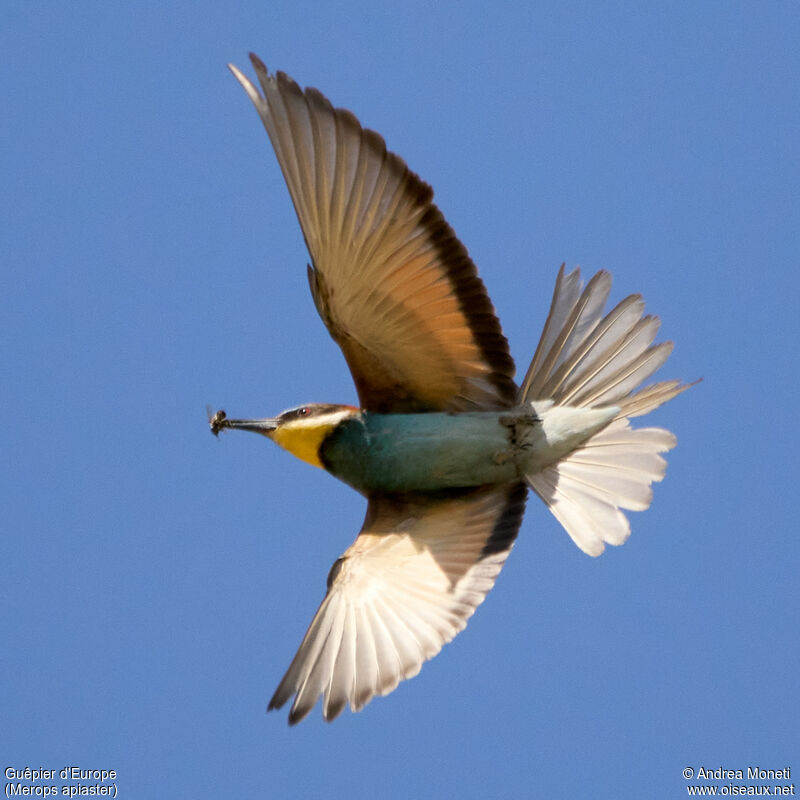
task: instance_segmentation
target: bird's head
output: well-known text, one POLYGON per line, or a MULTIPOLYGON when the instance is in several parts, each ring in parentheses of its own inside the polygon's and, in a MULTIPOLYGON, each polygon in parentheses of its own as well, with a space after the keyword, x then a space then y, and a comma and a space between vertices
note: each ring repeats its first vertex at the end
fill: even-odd
POLYGON ((212 432, 216 435, 223 429, 243 429, 266 436, 297 457, 317 467, 324 468, 319 456, 319 448, 326 437, 342 422, 357 415, 360 411, 356 407, 345 405, 313 403, 289 409, 273 418, 241 420, 227 418, 225 411, 217 411, 209 420, 212 432))

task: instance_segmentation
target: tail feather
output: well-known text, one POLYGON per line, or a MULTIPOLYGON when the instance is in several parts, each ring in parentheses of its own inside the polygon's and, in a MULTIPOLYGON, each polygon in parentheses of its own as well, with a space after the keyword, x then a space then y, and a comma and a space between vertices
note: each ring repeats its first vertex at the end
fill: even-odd
POLYGON ((603 371, 603 367, 608 365, 608 352, 610 348, 617 348, 624 342, 627 335, 640 319, 644 304, 638 296, 632 295, 624 300, 603 319, 586 338, 579 348, 575 349, 570 358, 562 362, 558 369, 540 390, 549 397, 560 400, 559 394, 563 394, 565 381, 571 377, 570 383, 574 383, 575 372, 580 364, 580 375, 586 375, 586 381, 597 374, 597 370, 603 371))
POLYGON ((577 546, 586 553, 592 556, 600 555, 603 551, 606 543, 620 545, 629 537, 630 529, 627 517, 612 503, 606 502, 604 498, 599 498, 590 490, 554 468, 549 468, 528 480, 531 486, 547 504, 553 514, 567 531, 577 546))
POLYGON ((645 380, 663 365, 673 349, 673 342, 664 342, 658 345, 650 347, 631 360, 627 360, 600 383, 593 381, 591 386, 582 392, 576 392, 571 398, 571 403, 582 406, 607 405, 619 405, 620 401, 631 393, 641 382, 645 380))
POLYGON ((677 380, 671 380, 649 385, 630 395, 620 404, 621 414, 629 418, 645 415, 697 383, 697 381, 687 384, 677 380))
POLYGON ((563 264, 559 271, 549 314, 536 352, 521 387, 520 395, 532 399, 539 397, 544 382, 571 354, 575 348, 596 325, 610 291, 611 277, 607 271, 600 271, 591 279, 585 290, 581 294, 580 270, 576 269, 565 276, 563 264))
POLYGON ((581 549, 591 555, 599 555, 607 544, 621 545, 630 535, 629 521, 621 509, 639 511, 649 508, 652 497, 651 483, 663 479, 667 461, 660 454, 676 446, 674 434, 659 428, 631 429, 628 418, 644 415, 686 390, 691 385, 675 380, 651 384, 634 391, 664 363, 673 349, 671 341, 652 345, 661 321, 655 316, 643 316, 644 304, 639 295, 630 295, 603 317, 603 309, 610 290, 611 276, 604 271, 595 275, 583 291, 578 268, 566 275, 562 265, 540 343, 519 393, 520 405, 549 399, 555 405, 581 408, 614 407, 619 409, 609 425, 592 435, 576 449, 558 461, 525 477, 581 549))
MULTIPOLYGON (((641 319, 637 318, 636 322, 605 350, 595 347, 596 352, 590 351, 593 356, 590 363, 588 357, 575 365, 569 377, 570 390, 560 393, 559 402, 582 405, 601 404, 605 403, 593 403, 589 398, 594 394, 608 394, 630 371, 631 365, 646 352, 653 340, 659 326, 659 319, 651 317, 641 319)), ((608 404, 614 404, 614 400, 625 394, 623 390, 610 399, 608 404)))

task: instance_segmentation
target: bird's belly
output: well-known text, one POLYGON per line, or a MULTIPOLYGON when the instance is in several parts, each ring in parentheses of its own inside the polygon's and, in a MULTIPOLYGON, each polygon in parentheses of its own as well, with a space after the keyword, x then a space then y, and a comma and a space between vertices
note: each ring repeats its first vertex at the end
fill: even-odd
POLYGON ((364 412, 360 417, 343 423, 324 443, 321 449, 322 462, 332 474, 365 494, 376 492, 434 491, 443 489, 504 483, 518 478, 517 466, 512 456, 509 427, 501 422, 502 414, 493 412, 478 413, 374 414, 364 412))

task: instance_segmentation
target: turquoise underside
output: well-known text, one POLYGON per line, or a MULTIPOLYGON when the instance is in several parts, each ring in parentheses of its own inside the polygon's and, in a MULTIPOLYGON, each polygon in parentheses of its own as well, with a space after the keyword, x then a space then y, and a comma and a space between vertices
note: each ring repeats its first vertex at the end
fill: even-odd
POLYGON ((381 414, 364 413, 340 425, 323 444, 320 455, 331 473, 363 493, 376 492, 429 491, 507 482, 517 479, 516 465, 509 457, 509 428, 500 422, 502 412, 463 413, 381 414))

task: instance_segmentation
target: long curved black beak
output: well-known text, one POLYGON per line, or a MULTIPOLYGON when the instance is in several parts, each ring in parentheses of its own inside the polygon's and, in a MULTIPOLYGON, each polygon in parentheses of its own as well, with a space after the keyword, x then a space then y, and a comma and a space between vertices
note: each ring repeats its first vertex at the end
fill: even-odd
POLYGON ((222 429, 239 429, 253 432, 268 436, 278 427, 278 420, 275 418, 253 419, 229 419, 224 410, 220 410, 209 416, 209 422, 211 431, 216 437, 222 429))

